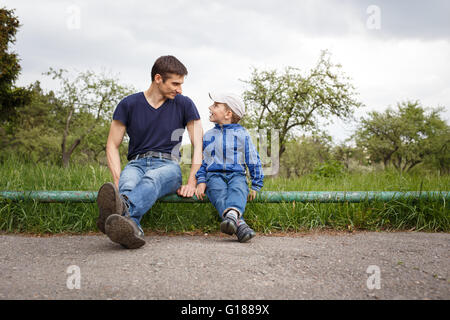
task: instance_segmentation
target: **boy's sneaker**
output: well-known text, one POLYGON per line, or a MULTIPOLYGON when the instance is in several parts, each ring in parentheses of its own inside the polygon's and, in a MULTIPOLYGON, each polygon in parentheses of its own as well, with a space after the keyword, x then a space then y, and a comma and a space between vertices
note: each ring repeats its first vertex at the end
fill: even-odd
POLYGON ((245 222, 241 222, 237 228, 236 234, 239 242, 246 242, 248 241, 256 235, 255 231, 250 228, 245 222))
POLYGON ((98 192, 97 201, 98 206, 99 210, 99 215, 97 221, 97 227, 101 232, 105 233, 105 223, 108 217, 113 214, 117 214, 122 215, 125 210, 125 205, 116 187, 113 183, 109 182, 102 185, 98 192))
POLYGON ((137 225, 135 221, 128 217, 122 216, 117 214, 113 214, 108 217, 106 221, 105 226, 106 235, 114 242, 120 244, 126 248, 130 249, 134 249, 138 248, 142 246, 146 243, 144 237, 144 233, 141 228, 137 225))
POLYGON ((223 220, 220 225, 220 231, 229 235, 232 235, 236 233, 238 228, 237 225, 238 223, 236 215, 229 214, 225 214, 225 216, 223 220))

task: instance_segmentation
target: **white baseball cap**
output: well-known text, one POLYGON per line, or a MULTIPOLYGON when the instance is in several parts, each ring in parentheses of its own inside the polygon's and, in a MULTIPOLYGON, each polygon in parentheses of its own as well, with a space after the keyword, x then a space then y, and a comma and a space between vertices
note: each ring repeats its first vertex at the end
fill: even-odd
POLYGON ((215 102, 221 103, 225 103, 232 109, 234 113, 241 118, 245 115, 245 106, 241 98, 237 95, 230 93, 209 93, 210 98, 215 102))

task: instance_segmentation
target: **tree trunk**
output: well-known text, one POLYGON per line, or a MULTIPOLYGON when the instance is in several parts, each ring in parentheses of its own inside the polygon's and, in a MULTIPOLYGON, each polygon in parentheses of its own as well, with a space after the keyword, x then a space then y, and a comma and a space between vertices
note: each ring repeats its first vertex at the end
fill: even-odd
POLYGON ((81 142, 81 138, 77 138, 79 139, 76 139, 70 148, 67 152, 63 151, 62 156, 63 167, 68 167, 70 159, 71 156, 75 149, 81 142))

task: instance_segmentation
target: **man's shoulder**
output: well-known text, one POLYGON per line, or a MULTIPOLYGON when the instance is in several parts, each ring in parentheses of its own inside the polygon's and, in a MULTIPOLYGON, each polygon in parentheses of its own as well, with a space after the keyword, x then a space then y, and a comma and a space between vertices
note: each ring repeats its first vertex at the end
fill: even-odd
POLYGON ((181 94, 179 94, 175 96, 174 101, 176 104, 185 105, 194 105, 193 100, 188 97, 181 94))
POLYGON ((142 92, 138 92, 129 95, 123 98, 119 103, 120 104, 124 104, 129 106, 134 104, 138 102, 142 94, 142 92))
POLYGON ((129 102, 135 101, 140 98, 143 93, 141 92, 136 92, 138 93, 134 93, 129 95, 122 99, 122 101, 126 101, 129 102))

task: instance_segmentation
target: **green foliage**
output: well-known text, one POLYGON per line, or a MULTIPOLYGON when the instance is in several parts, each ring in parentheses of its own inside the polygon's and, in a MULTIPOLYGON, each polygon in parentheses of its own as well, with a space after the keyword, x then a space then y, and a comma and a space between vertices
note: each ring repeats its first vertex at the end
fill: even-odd
POLYGON ((10 50, 10 45, 15 43, 15 36, 19 27, 19 21, 14 14, 14 10, 8 10, 5 8, 0 8, 0 126, 0 135, 4 135, 10 132, 15 118, 18 114, 18 110, 30 100, 30 92, 24 88, 13 86, 19 75, 21 67, 20 67, 18 55, 10 50))
POLYGON ((58 116, 58 109, 62 104, 57 100, 52 92, 45 94, 41 88, 39 81, 28 87, 31 94, 31 103, 22 108, 15 122, 14 130, 3 139, 3 149, 8 153, 18 154, 33 162, 46 161, 56 162, 58 158, 60 143, 57 133, 61 126, 58 116))
POLYGON ((357 171, 363 167, 369 164, 366 157, 364 153, 360 148, 354 147, 348 144, 348 141, 335 146, 334 146, 332 150, 333 159, 341 162, 345 167, 345 169, 350 171, 353 170, 357 171))
POLYGON ((428 115, 425 110, 418 101, 413 102, 409 101, 397 104, 397 110, 388 109, 383 113, 375 112, 371 112, 368 118, 362 119, 361 124, 355 134, 355 138, 357 145, 367 151, 372 161, 377 162, 382 162, 386 168, 390 163, 399 171, 409 171, 417 165, 429 160, 434 159, 436 164, 439 164, 443 170, 448 170, 449 166, 446 161, 450 156, 448 152, 448 146, 450 142, 450 127, 439 117, 440 109, 431 109, 428 115))
POLYGON ((314 168, 313 173, 314 176, 318 177, 333 178, 340 175, 344 173, 344 167, 342 163, 338 161, 334 160, 330 160, 326 162, 318 165, 314 168))
POLYGON ((96 158, 104 149, 114 108, 120 100, 134 91, 132 87, 121 85, 118 80, 111 76, 104 73, 97 74, 92 71, 81 72, 74 78, 66 75, 67 71, 62 69, 56 70, 51 68, 46 74, 60 81, 60 88, 56 94, 57 99, 62 103, 62 110, 61 115, 64 127, 58 131, 61 139, 61 157, 63 166, 68 166, 71 157, 76 148, 87 140, 87 145, 84 146, 85 154, 89 153, 96 158))
MULTIPOLYGON (((88 163, 94 161, 106 164, 105 153, 105 147, 112 116, 112 112, 117 102, 132 90, 111 82, 101 82, 107 77, 103 75, 95 76, 90 72, 80 74, 89 78, 85 81, 100 81, 96 84, 83 82, 85 91, 89 91, 89 97, 73 97, 73 99, 80 99, 87 106, 80 107, 76 104, 69 104, 66 96, 52 92, 45 92, 37 81, 28 88, 31 93, 31 103, 22 108, 20 113, 16 119, 13 132, 1 135, 2 149, 6 151, 0 157, 6 156, 10 153, 18 154, 34 162, 48 162, 61 164, 64 155, 67 166, 69 158, 79 163, 88 163), (104 98, 99 98, 100 91, 104 94, 104 98), (96 87, 87 89, 87 86, 96 87)), ((125 162, 127 151, 127 142, 120 146, 121 154, 125 162)), ((76 85, 69 81, 68 85, 76 85)), ((72 88, 76 96, 77 91, 72 88)))
POLYGON ((291 140, 286 143, 286 150, 281 158, 280 165, 280 175, 287 177, 299 177, 313 172, 314 168, 319 164, 326 162, 331 158, 331 137, 324 135, 320 135, 306 136, 302 136, 291 140))
POLYGON ((341 74, 340 70, 341 66, 331 63, 329 53, 323 51, 317 64, 309 73, 304 75, 297 68, 287 67, 282 74, 275 70, 267 71, 260 71, 254 69, 250 80, 246 81, 248 88, 243 95, 247 108, 247 114, 242 121, 243 125, 250 128, 263 129, 276 129, 279 133, 280 157, 285 150, 287 141, 293 137, 293 132, 300 129, 307 131, 319 131, 318 124, 318 119, 329 119, 333 116, 348 120, 352 115, 354 109, 362 105, 353 98, 356 94, 348 78, 341 74))

